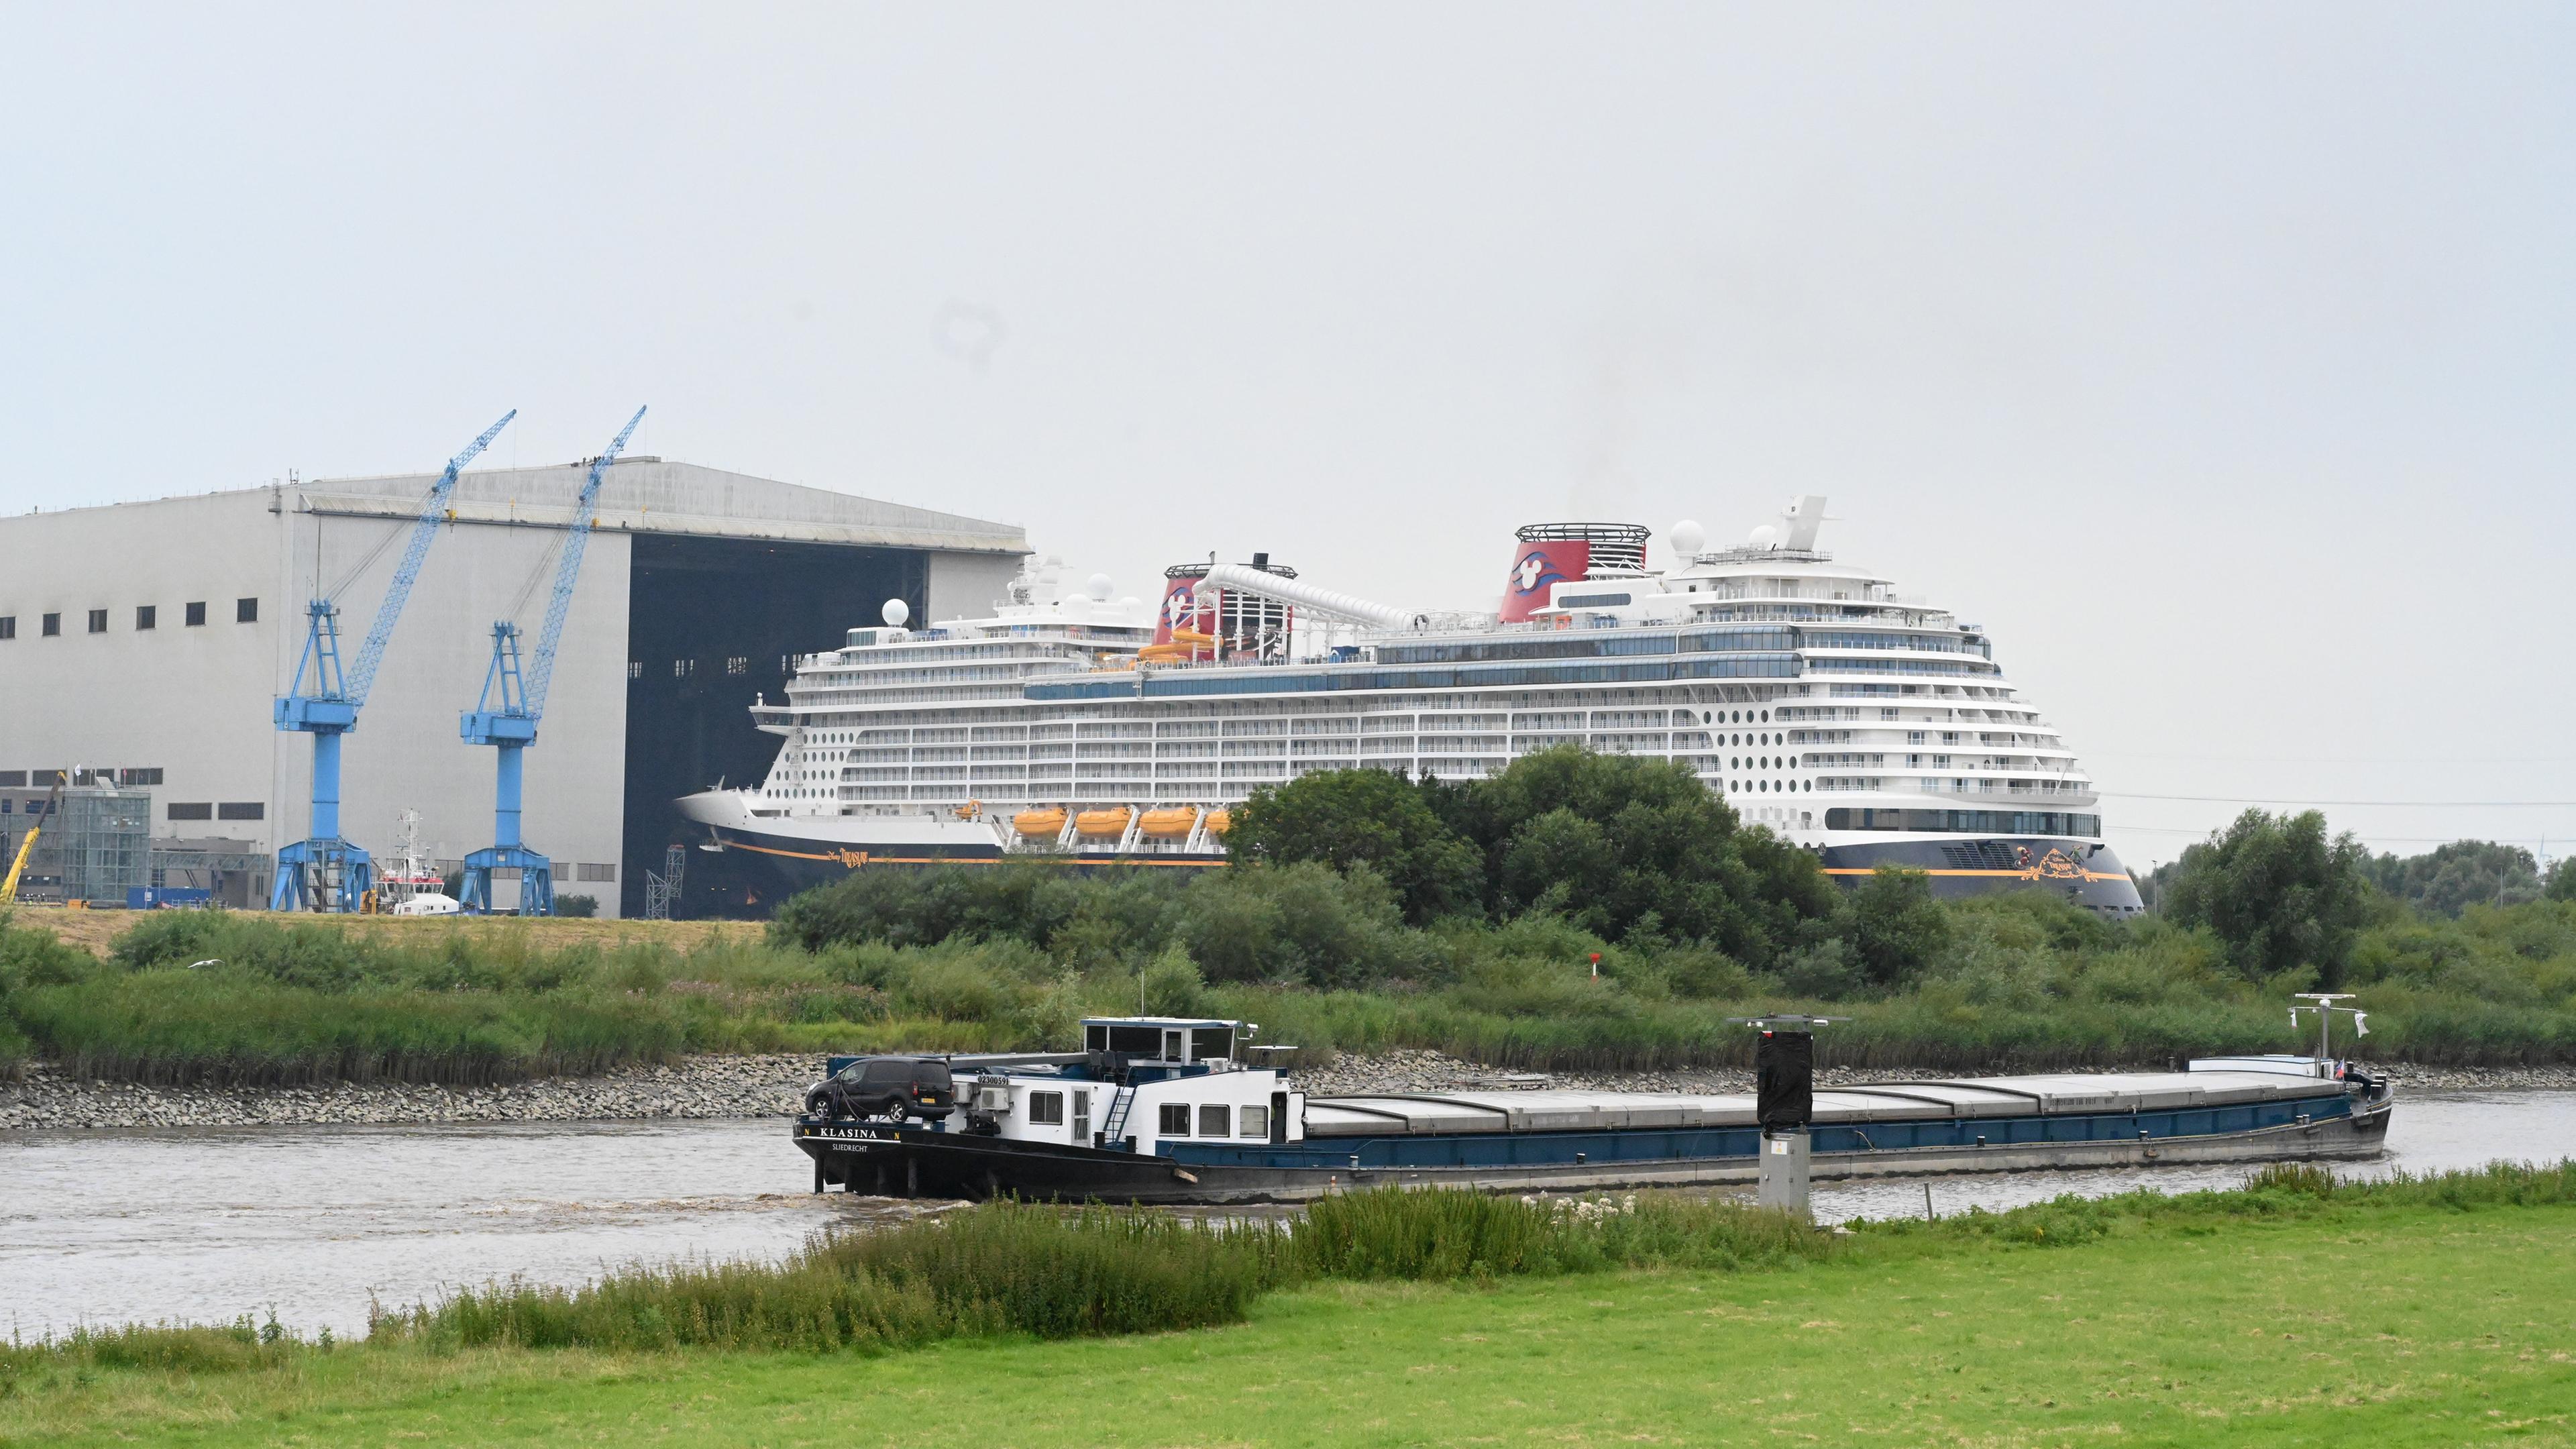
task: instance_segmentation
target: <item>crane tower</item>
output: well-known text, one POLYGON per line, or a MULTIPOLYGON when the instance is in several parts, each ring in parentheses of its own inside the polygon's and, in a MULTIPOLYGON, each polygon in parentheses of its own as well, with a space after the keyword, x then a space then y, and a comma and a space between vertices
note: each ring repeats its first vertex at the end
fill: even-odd
POLYGON ((477 707, 461 714, 460 734, 468 743, 494 746, 497 752, 495 845, 465 857, 460 905, 469 913, 489 913, 493 907, 493 871, 516 868, 520 878, 519 914, 552 915, 553 887, 550 857, 525 847, 522 838, 523 750, 535 742, 560 641, 592 526, 605 474, 629 440, 647 410, 641 407, 589 468, 563 548, 537 645, 523 673, 519 648, 520 627, 508 619, 493 623, 493 654, 477 707))

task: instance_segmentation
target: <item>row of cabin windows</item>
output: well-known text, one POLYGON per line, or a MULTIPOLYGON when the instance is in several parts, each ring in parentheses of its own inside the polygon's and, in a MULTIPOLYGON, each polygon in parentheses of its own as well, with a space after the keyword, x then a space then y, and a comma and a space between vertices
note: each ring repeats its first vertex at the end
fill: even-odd
MULTIPOLYGON (((123 787, 160 785, 164 783, 164 769, 160 767, 127 767, 111 769, 73 769, 48 768, 31 770, 0 770, 0 788, 46 788, 59 783, 77 786, 112 785, 123 787)), ((0 802, 0 812, 8 808, 6 802, 0 802)))
POLYGON ((1199 1104, 1196 1109, 1197 1131, 1192 1133, 1192 1104, 1168 1103, 1159 1108, 1158 1133, 1164 1137, 1226 1138, 1238 1136, 1246 1139, 1267 1140, 1270 1134, 1269 1107, 1248 1104, 1237 1109, 1225 1104, 1199 1104), (1230 1121, 1239 1126, 1239 1132, 1229 1130, 1230 1121))
MULTIPOLYGON (((133 626, 136 631, 155 630, 158 625, 157 605, 136 606, 133 626)), ((207 603, 198 601, 183 605, 184 624, 190 627, 203 626, 207 621, 207 603)), ((109 610, 102 608, 86 611, 87 633, 101 634, 109 631, 109 610)), ((254 623, 258 621, 258 598, 236 599, 236 623, 254 623)), ((63 615, 57 611, 40 615, 40 632, 43 637, 61 636, 63 615)), ((0 641, 13 640, 18 636, 17 616, 0 616, 0 641)))

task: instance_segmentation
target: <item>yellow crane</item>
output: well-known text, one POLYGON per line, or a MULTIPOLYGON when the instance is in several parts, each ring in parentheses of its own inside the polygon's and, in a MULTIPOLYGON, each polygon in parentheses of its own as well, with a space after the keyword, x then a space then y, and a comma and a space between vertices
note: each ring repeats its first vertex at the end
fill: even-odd
POLYGON ((58 773, 42 812, 32 817, 20 847, 4 879, 0 879, 0 908, 14 903, 19 882, 42 830, 42 822, 51 818, 58 809, 62 791, 62 778, 58 773))

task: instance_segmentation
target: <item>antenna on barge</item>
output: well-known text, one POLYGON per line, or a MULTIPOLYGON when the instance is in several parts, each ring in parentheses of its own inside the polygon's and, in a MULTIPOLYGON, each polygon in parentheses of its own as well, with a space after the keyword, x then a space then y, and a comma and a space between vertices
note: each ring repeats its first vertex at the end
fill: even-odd
POLYGON ((2333 1016, 2338 1013, 2352 1016, 2356 1042, 2367 1035, 2367 1012, 2355 1008, 2339 1006, 2334 1003, 2356 999, 2352 993, 2293 993, 2295 999, 2315 1003, 2307 1006, 2293 1005, 2289 1008, 2291 1027, 2296 1030, 2301 1013, 2314 1013, 2318 1018, 2320 1041, 2316 1060, 2318 1076, 2331 1077, 2334 1073, 2334 1060, 2331 1048, 2331 1027, 2333 1016))

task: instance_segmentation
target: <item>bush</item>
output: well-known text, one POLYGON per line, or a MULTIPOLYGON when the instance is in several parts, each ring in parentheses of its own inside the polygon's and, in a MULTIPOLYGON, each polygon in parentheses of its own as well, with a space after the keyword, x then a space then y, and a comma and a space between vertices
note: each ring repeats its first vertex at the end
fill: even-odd
POLYGON ((1299 863, 1282 866, 1249 865, 1208 873, 1176 901, 1168 923, 1170 933, 1212 981, 1304 984, 1324 988, 1363 984, 1416 975, 1430 963, 1428 941, 1403 926, 1393 892, 1383 879, 1363 867, 1342 875, 1318 863, 1299 863))
POLYGON ((554 902, 554 914, 559 917, 573 919, 589 919, 598 917, 599 902, 596 897, 585 894, 557 895, 554 902))
POLYGON ((1133 919, 1143 901, 1160 901, 1186 884, 1141 869, 1082 874, 1059 864, 1016 861, 995 866, 883 867, 856 870, 840 881, 798 894, 782 907, 769 928, 774 943, 811 951, 836 943, 874 941, 897 945, 939 943, 957 936, 980 939, 1011 937, 1045 948, 1075 919, 1090 898, 1094 917, 1133 919))

